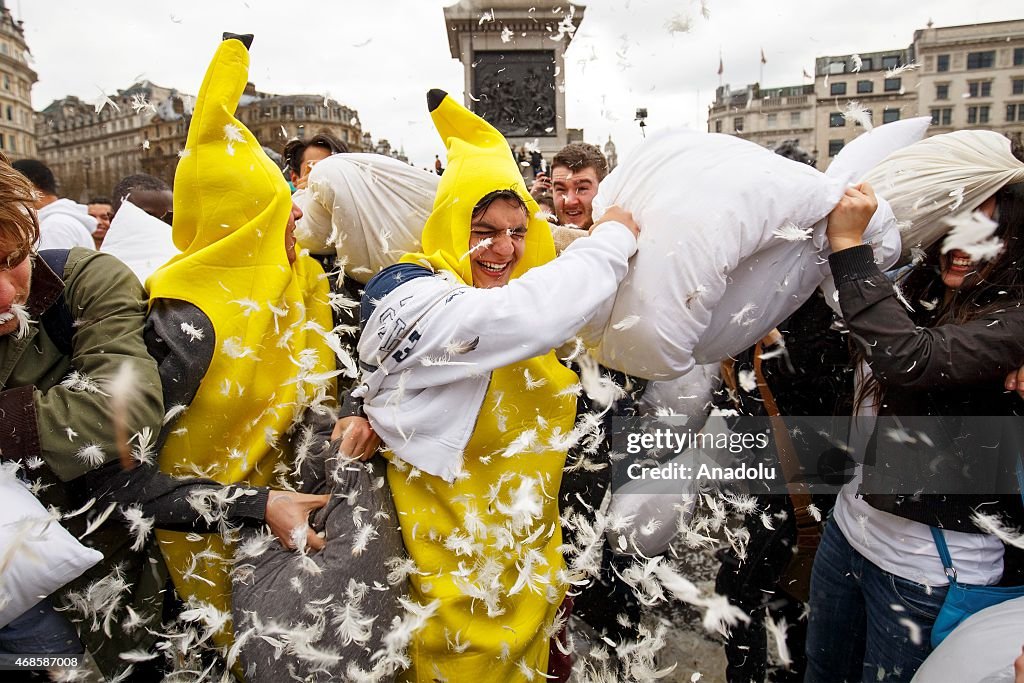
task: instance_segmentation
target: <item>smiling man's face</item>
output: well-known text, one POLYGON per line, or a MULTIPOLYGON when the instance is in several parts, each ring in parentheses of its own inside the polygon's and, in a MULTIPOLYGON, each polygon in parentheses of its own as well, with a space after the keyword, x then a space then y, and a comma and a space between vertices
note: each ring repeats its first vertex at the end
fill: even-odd
POLYGON ((555 212, 560 224, 564 226, 573 225, 582 229, 589 229, 593 225, 592 204, 597 192, 599 181, 597 172, 592 166, 574 170, 562 165, 557 165, 552 168, 552 190, 555 206, 555 212))
POLYGON ((473 285, 479 288, 499 287, 508 284, 514 269, 524 255, 528 219, 526 211, 519 205, 506 199, 495 199, 486 210, 472 221, 469 247, 472 251, 470 256, 471 262, 473 285))

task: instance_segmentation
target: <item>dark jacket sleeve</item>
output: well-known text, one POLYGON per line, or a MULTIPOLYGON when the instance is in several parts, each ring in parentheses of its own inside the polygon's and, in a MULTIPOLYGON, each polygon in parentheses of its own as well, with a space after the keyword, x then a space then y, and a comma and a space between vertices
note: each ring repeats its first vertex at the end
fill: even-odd
POLYGON ((160 471, 155 464, 141 464, 131 470, 124 470, 119 463, 110 463, 85 475, 85 490, 93 492, 102 508, 107 502, 115 502, 124 506, 138 505, 146 516, 153 518, 157 528, 176 531, 215 532, 220 518, 237 525, 258 526, 263 524, 269 488, 238 485, 226 486, 212 480, 199 478, 177 478, 160 471), (205 518, 198 510, 208 508, 215 512, 214 518, 205 518))
POLYGON ((895 294, 893 285, 874 264, 870 245, 861 245, 832 254, 828 260, 838 288, 840 304, 847 324, 864 353, 874 375, 882 385, 896 385, 906 388, 931 388, 1001 381, 1009 371, 1024 365, 1024 309, 1019 302, 1008 302, 1005 308, 963 324, 950 324, 927 328, 917 328, 895 294))

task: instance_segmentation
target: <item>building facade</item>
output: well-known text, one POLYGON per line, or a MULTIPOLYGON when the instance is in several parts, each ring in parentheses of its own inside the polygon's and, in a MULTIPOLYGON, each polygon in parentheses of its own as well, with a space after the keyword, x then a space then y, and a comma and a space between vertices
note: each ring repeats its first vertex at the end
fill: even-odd
POLYGON ((899 71, 914 63, 912 48, 851 55, 817 57, 815 68, 815 87, 816 99, 814 112, 815 148, 820 168, 825 168, 828 162, 852 139, 864 131, 850 116, 843 115, 851 109, 866 110, 874 126, 918 115, 916 75, 914 70, 899 71))
MULTIPOLYGON (((155 175, 172 184, 179 152, 184 148, 194 100, 193 96, 143 81, 104 100, 90 103, 71 95, 55 102, 36 114, 35 125, 39 157, 52 168, 60 183, 61 194, 83 202, 101 196, 108 197, 115 184, 126 175, 143 172, 155 175)), ((351 151, 375 151, 378 146, 362 131, 358 112, 320 95, 276 95, 260 92, 249 82, 235 114, 265 147, 277 154, 281 153, 286 142, 293 137, 304 138, 325 132, 346 143, 351 151)), ((389 156, 402 156, 386 145, 389 156)))
POLYGON ((29 65, 28 58, 29 53, 21 21, 15 21, 4 1, 0 0, 0 149, 11 159, 28 158, 36 156, 36 146, 33 109, 31 103, 31 89, 38 76, 29 65))
POLYGON ((1024 128, 1024 21, 987 24, 921 29, 914 33, 914 50, 921 67, 918 90, 921 114, 932 115, 934 132, 945 132, 961 128, 986 128, 1019 138, 1024 128))
POLYGON ((719 87, 716 92, 716 98, 709 111, 709 131, 736 135, 753 141, 771 149, 786 139, 794 139, 797 145, 809 151, 814 145, 815 86, 811 84, 769 89, 761 89, 757 83, 738 90, 731 90, 728 85, 719 87))
POLYGON ((708 130, 737 135, 771 148, 785 139, 793 139, 818 158, 818 168, 824 169, 840 149, 863 130, 850 111, 867 111, 873 126, 914 116, 931 116, 930 135, 966 128, 993 129, 1019 141, 1024 133, 1024 20, 916 30, 909 47, 878 52, 817 57, 814 84, 762 90, 757 83, 735 91, 724 85, 717 90, 715 100, 709 107, 708 130))

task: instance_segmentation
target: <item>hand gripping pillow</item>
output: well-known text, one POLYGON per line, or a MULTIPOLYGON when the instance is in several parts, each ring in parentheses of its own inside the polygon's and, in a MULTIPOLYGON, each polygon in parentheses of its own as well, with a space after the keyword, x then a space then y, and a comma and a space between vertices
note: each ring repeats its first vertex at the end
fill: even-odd
POLYGON ((310 174, 307 189, 296 193, 293 199, 303 212, 303 217, 297 221, 296 235, 299 245, 317 254, 337 253, 346 263, 345 274, 364 284, 381 269, 395 263, 405 254, 419 251, 421 230, 432 209, 439 179, 437 175, 382 155, 359 153, 333 155, 317 163, 310 174))
POLYGON ((5 501, 0 510, 0 628, 8 624, 42 599, 78 577, 91 567, 103 559, 102 553, 84 546, 62 527, 59 522, 35 497, 15 475, 16 467, 6 464, 0 471, 0 497, 5 501))
POLYGON ((397 651, 378 659, 389 648, 387 635, 404 612, 399 600, 407 597, 406 575, 399 570, 406 557, 397 516, 386 479, 386 462, 379 456, 368 462, 347 462, 315 452, 303 463, 302 492, 332 495, 329 504, 313 514, 312 526, 326 534, 326 545, 321 551, 304 554, 284 549, 275 539, 268 542, 254 529, 241 529, 231 594, 236 646, 246 682, 271 683, 292 680, 356 680, 352 665, 375 672, 361 680, 393 680, 397 651))
MULTIPOLYGON (((641 229, 640 247, 617 294, 596 352, 603 365, 649 379, 669 379, 683 375, 696 363, 713 363, 749 347, 795 310, 828 275, 825 218, 844 193, 845 183, 740 138, 675 129, 651 137, 604 181, 595 200, 596 213, 615 203, 632 212, 641 229)), ((894 220, 883 201, 864 238, 874 245, 877 261, 893 260, 899 247, 894 220)))

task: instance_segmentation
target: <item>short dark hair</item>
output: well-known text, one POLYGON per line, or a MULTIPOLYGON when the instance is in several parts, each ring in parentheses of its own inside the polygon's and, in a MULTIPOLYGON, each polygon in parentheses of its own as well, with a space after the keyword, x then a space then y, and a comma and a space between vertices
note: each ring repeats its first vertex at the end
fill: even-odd
POLYGON ((108 204, 108 205, 112 204, 111 200, 107 197, 94 197, 89 199, 86 203, 89 205, 94 204, 108 204))
POLYGON ((322 132, 307 140, 296 138, 289 140, 284 147, 283 156, 288 169, 297 176, 301 176, 302 157, 306 149, 310 147, 319 147, 328 150, 330 154, 347 153, 349 150, 346 144, 328 133, 322 132))
POLYGON ((155 191, 171 191, 171 187, 163 180, 149 174, 141 173, 127 176, 121 179, 114 188, 111 204, 111 212, 116 213, 124 200, 132 190, 155 191))
POLYGON ((471 215, 473 219, 479 218, 495 201, 500 200, 507 201, 520 207, 529 217, 529 213, 526 202, 514 188, 496 190, 490 192, 480 199, 474 207, 471 215))
POLYGON ((51 169, 42 161, 35 159, 22 159, 11 163, 12 167, 23 175, 34 185, 36 189, 45 194, 52 195, 57 195, 57 184, 56 179, 51 169))
POLYGON ((597 146, 588 143, 578 142, 573 142, 562 148, 554 157, 551 163, 552 168, 556 166, 565 166, 574 172, 589 168, 594 168, 600 183, 608 174, 608 163, 606 157, 597 146))

